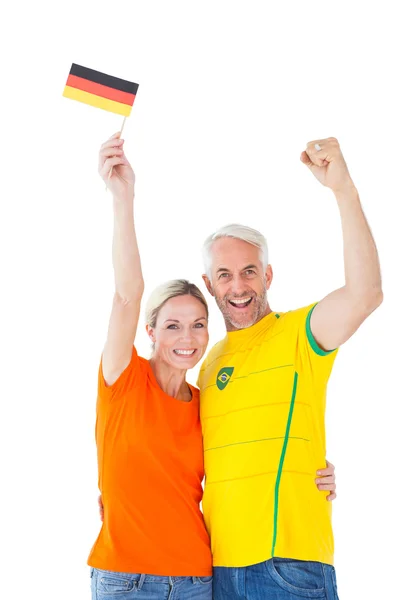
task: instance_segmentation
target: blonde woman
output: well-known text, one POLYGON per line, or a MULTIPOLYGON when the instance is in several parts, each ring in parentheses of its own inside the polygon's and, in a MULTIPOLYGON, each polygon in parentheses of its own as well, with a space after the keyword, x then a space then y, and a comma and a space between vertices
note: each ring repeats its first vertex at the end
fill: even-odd
POLYGON ((107 337, 99 370, 96 430, 100 489, 104 514, 102 528, 88 559, 92 580, 92 598, 96 600, 120 598, 166 599, 172 597, 176 600, 212 600, 212 559, 209 539, 200 508, 203 475, 203 447, 199 411, 199 391, 186 382, 186 373, 202 359, 208 344, 208 307, 203 295, 197 287, 185 280, 172 281, 157 288, 150 297, 146 312, 147 331, 153 345, 152 358, 148 360, 138 356, 134 344, 144 285, 135 231, 133 210, 135 175, 123 151, 123 142, 116 133, 100 148, 99 171, 113 196, 114 219, 113 262, 115 277, 115 292, 107 337))

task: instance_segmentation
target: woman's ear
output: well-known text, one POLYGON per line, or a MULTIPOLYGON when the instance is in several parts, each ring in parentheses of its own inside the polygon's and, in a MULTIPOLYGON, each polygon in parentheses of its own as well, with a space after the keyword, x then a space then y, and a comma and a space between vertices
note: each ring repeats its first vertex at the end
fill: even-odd
POLYGON ((156 339, 154 333, 154 328, 153 328, 148 325, 146 325, 146 330, 149 337, 152 342, 155 343, 156 339))

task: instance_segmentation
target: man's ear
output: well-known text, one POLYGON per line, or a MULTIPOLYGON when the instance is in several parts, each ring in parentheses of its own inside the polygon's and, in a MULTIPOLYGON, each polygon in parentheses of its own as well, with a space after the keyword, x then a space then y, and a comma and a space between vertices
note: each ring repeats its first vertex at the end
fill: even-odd
POLYGON ((213 297, 214 295, 211 282, 207 275, 203 274, 202 277, 203 281, 204 281, 208 291, 213 297))
POLYGON ((154 333, 154 329, 152 328, 147 324, 146 325, 146 330, 149 337, 154 344, 156 340, 154 333))
POLYGON ((273 279, 273 272, 271 264, 267 265, 265 273, 266 279, 266 287, 268 291, 270 287, 273 279))

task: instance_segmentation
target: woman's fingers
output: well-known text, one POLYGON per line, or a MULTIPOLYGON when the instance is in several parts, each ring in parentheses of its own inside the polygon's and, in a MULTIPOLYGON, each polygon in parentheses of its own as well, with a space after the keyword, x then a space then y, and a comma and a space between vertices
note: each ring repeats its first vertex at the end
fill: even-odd
POLYGON ((315 481, 319 490, 322 491, 327 491, 331 492, 327 497, 327 501, 333 501, 337 497, 336 492, 336 483, 335 468, 333 464, 326 460, 327 468, 321 469, 317 471, 318 478, 315 481))
POLYGON ((113 140, 119 138, 120 138, 121 132, 119 131, 115 133, 109 138, 108 139, 106 143, 111 140, 113 140))
POLYGON ((124 152, 124 140, 120 140, 121 132, 117 132, 106 141, 102 145, 99 151, 98 160, 98 171, 107 187, 113 194, 126 192, 126 186, 134 186, 135 180, 135 176, 131 166, 124 152))
POLYGON ((121 165, 127 166, 129 164, 124 154, 120 156, 114 156, 110 157, 105 160, 102 168, 102 172, 104 171, 108 172, 111 168, 121 165))
POLYGON ((335 468, 333 464, 329 463, 329 461, 327 461, 327 463, 328 467, 317 471, 317 475, 322 476, 333 475, 335 471, 335 468))
POLYGON ((332 475, 333 476, 328 476, 321 478, 316 479, 316 483, 319 484, 334 484, 336 480, 334 476, 332 475))
POLYGON ((101 494, 98 498, 98 503, 99 507, 100 517, 103 522, 104 519, 104 508, 102 503, 102 499, 101 494))
POLYGON ((336 489, 336 484, 332 483, 328 484, 318 484, 317 486, 320 491, 333 491, 333 493, 336 489))
POLYGON ((101 172, 104 166, 106 159, 117 156, 123 156, 124 152, 123 148, 124 140, 116 139, 115 134, 101 146, 99 154, 99 171, 101 172))
POLYGON ((106 148, 119 147, 123 145, 124 144, 124 140, 123 139, 111 138, 105 142, 101 145, 101 150, 105 149, 106 148))
POLYGON ((113 156, 121 156, 124 152, 123 148, 121 147, 107 147, 102 149, 101 149, 99 154, 101 159, 102 158, 107 158, 113 156))

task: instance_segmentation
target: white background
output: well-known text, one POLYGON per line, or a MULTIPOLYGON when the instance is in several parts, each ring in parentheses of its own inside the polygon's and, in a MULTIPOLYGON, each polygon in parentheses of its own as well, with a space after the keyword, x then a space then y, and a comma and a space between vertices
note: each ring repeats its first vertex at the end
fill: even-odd
MULTIPOLYGON (((136 170, 136 217, 147 295, 155 285, 170 278, 186 277, 202 286, 201 244, 206 236, 221 225, 236 221, 258 228, 267 236, 275 275, 269 298, 273 310, 290 310, 316 301, 344 283, 340 220, 333 195, 319 184, 298 158, 308 141, 333 135, 339 139, 378 246, 382 266, 385 301, 340 352, 330 383, 327 415, 328 457, 337 467, 338 497, 334 504, 337 576, 341 600, 388 598, 397 590, 399 522, 397 482, 399 459, 398 432, 398 306, 399 122, 398 61, 400 46, 394 2, 270 2, 175 1, 83 2, 11 2, 2 18, 1 166, 2 182, 0 230, 2 287, 1 302, 1 551, 1 596, 8 599, 81 600, 90 599, 87 556, 99 530, 94 424, 98 364, 106 332, 113 291, 111 255, 112 203, 97 173, 98 146, 120 127, 123 118, 61 97, 72 61, 141 84, 125 133, 127 154, 136 170)), ((223 320, 211 300, 211 344, 224 334, 223 320)), ((138 350, 147 357, 150 346, 141 321, 137 341, 138 350)))

